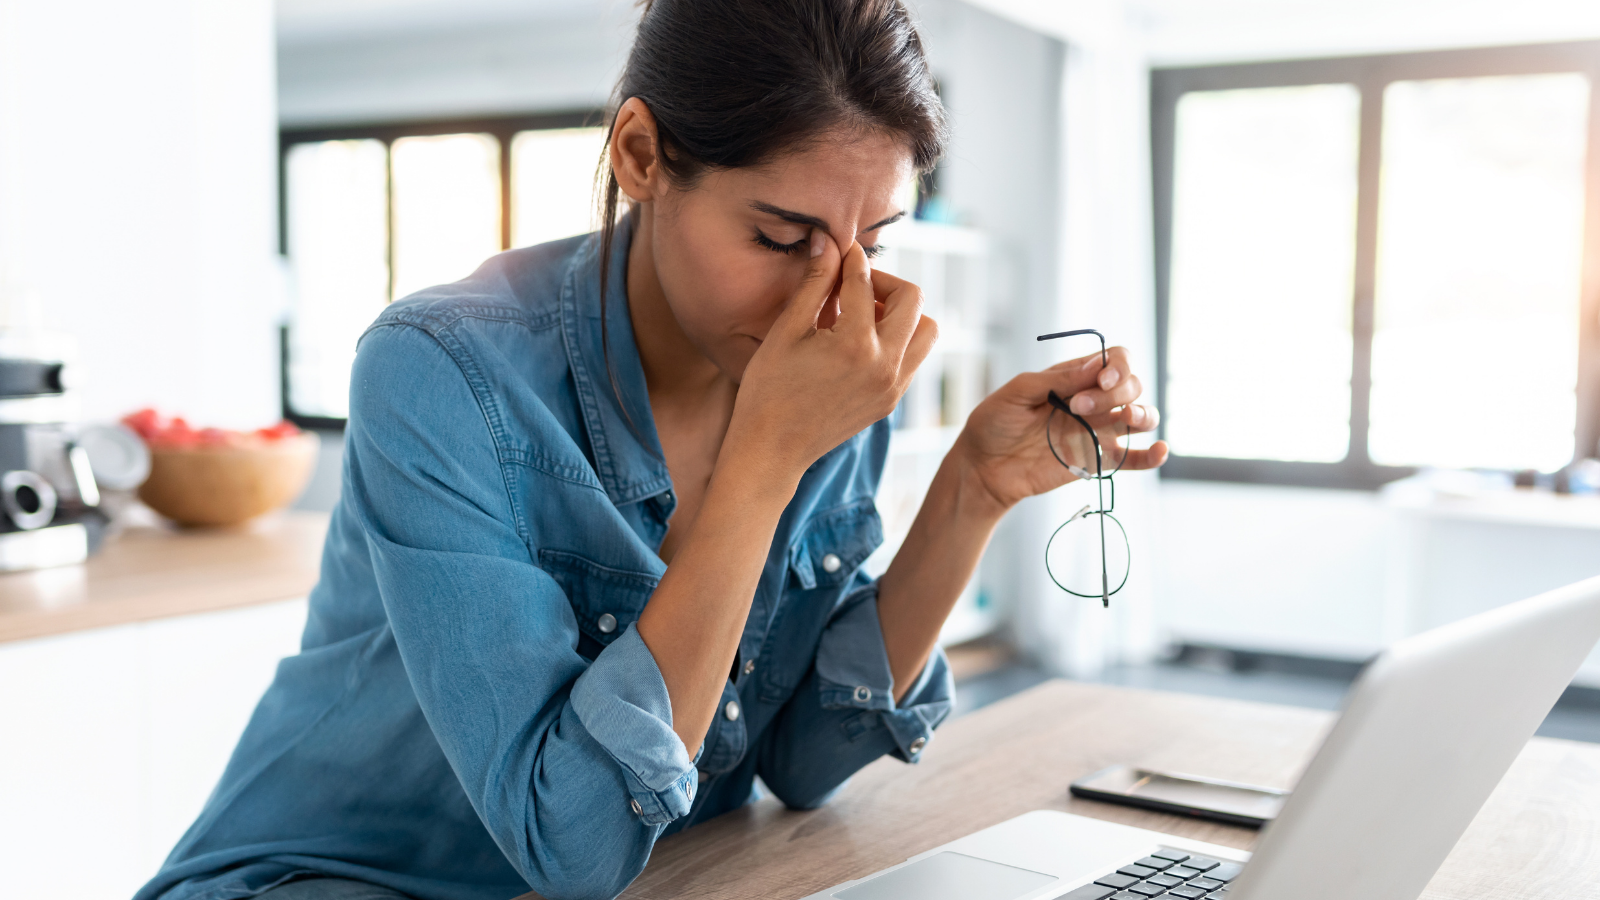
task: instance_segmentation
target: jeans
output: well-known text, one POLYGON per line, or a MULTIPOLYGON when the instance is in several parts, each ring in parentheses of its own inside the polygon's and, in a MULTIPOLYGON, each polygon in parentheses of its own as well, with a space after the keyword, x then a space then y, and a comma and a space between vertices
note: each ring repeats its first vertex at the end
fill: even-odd
POLYGON ((260 900, 411 900, 408 896, 387 888, 358 881, 328 877, 294 880, 270 889, 258 896, 260 900))

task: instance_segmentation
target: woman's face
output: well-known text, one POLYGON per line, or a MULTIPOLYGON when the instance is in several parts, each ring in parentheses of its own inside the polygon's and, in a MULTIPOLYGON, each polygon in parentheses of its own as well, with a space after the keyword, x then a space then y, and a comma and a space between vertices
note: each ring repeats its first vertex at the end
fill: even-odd
MULTIPOLYGON (((656 276, 668 306, 690 344, 736 381, 798 285, 809 261, 808 240, 813 227, 822 229, 844 250, 859 241, 870 258, 879 251, 879 231, 908 213, 899 201, 913 172, 910 150, 893 138, 870 134, 829 135, 805 148, 758 167, 710 171, 690 190, 666 188, 644 212, 652 218, 648 232, 656 276)), ((819 325, 829 328, 836 313, 836 298, 824 309, 819 325)))

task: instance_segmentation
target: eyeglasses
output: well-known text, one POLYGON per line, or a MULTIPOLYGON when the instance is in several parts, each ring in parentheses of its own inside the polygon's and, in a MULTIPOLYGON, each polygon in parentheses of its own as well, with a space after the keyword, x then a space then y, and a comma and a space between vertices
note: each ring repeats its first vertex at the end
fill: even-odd
MULTIPOLYGON (((1102 448, 1098 435, 1086 420, 1071 410, 1066 400, 1052 390, 1047 396, 1051 409, 1046 421, 1045 437, 1052 456, 1075 477, 1095 486, 1095 502, 1082 507, 1052 533, 1045 550, 1046 569, 1052 581, 1062 590, 1075 596, 1101 599, 1103 606, 1109 607, 1109 598, 1125 586, 1129 577, 1131 551, 1126 530, 1113 514, 1115 506, 1115 484, 1112 477, 1119 472, 1127 455, 1126 447, 1113 470, 1105 472, 1102 448), (1052 433, 1056 425, 1058 411, 1076 421, 1088 435, 1094 451, 1094 471, 1074 465, 1062 457, 1052 433), (1086 580, 1092 577, 1092 556, 1098 544, 1099 576, 1098 591, 1086 580), (1115 526, 1108 552, 1107 521, 1115 526), (1114 572, 1121 575, 1112 588, 1114 572), (1083 565, 1085 555, 1090 557, 1090 566, 1083 565)), ((1105 336, 1093 329, 1079 329, 1037 336, 1038 341, 1089 335, 1099 338, 1103 369, 1108 363, 1105 336)), ((1062 418, 1061 423, 1070 429, 1070 423, 1062 418)), ((1132 433, 1130 428, 1124 434, 1124 440, 1132 433)))

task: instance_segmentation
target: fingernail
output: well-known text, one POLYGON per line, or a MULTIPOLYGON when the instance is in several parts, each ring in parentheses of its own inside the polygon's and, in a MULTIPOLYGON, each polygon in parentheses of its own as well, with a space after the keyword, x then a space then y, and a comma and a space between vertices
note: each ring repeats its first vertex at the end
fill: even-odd
POLYGON ((1098 380, 1102 389, 1108 390, 1115 386, 1120 379, 1120 375, 1119 371, 1113 368, 1108 367, 1102 370, 1098 380))
POLYGON ((1081 395, 1077 395, 1072 398, 1069 404, 1073 412, 1082 415, 1087 415, 1093 412, 1094 408, 1094 402, 1088 397, 1081 395))
POLYGON ((819 256, 824 252, 826 239, 821 229, 813 228, 810 237, 810 255, 813 259, 819 256))

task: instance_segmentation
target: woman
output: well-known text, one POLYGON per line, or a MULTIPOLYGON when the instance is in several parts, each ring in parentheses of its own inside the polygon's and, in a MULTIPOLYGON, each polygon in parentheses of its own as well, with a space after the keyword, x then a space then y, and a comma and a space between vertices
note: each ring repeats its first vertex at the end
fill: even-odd
MULTIPOLYGON (((353 373, 344 480, 299 656, 284 660, 209 804, 141 898, 508 898, 532 888, 547 898, 611 898, 641 872, 656 839, 749 801, 756 776, 791 808, 821 805, 854 771, 886 753, 914 763, 950 707, 949 675, 935 637, 999 519, 1012 504, 1067 480, 1043 441, 1047 392, 1056 390, 1110 440, 1155 425, 1120 350, 1018 377, 980 405, 944 462, 902 549, 877 583, 858 570, 882 538, 873 499, 886 453, 889 414, 936 337, 915 286, 869 268, 881 228, 904 215, 898 189, 939 157, 945 126, 917 37, 899 0, 657 0, 645 8, 609 132, 605 226, 600 234, 500 254, 467 279, 394 303, 362 337, 353 373)), ((1160 464, 1165 448, 1129 452, 1128 469, 1160 464)))

